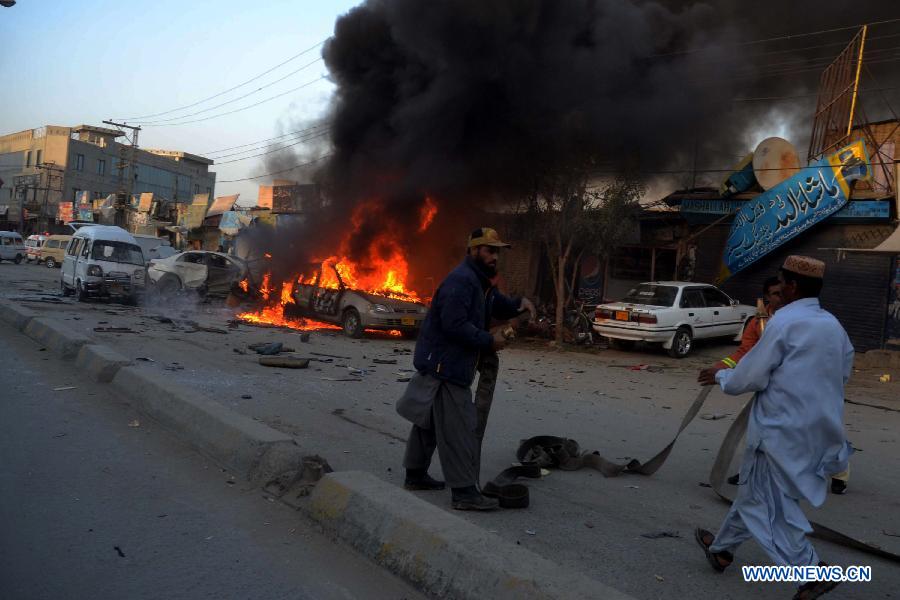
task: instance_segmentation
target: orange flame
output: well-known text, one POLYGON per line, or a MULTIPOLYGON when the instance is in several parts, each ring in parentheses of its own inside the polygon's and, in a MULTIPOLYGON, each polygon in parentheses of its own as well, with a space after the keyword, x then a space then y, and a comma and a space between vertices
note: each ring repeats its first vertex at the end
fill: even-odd
POLYGON ((423 233, 429 228, 437 214, 438 210, 437 206, 433 199, 426 196, 424 204, 420 212, 421 216, 418 232, 423 233))
MULTIPOLYGON (((336 289, 343 287, 410 302, 423 302, 418 294, 407 287, 410 271, 401 239, 393 233, 392 225, 396 222, 385 213, 384 206, 378 199, 359 203, 352 212, 350 220, 351 227, 340 243, 337 254, 315 261, 319 268, 311 274, 300 274, 292 281, 283 282, 277 304, 271 294, 276 288, 272 286, 270 273, 265 274, 259 290, 265 306, 256 312, 239 313, 238 318, 250 322, 284 326, 302 330, 317 329, 342 329, 338 326, 305 319, 293 319, 284 317, 284 306, 294 303, 293 292, 295 284, 304 285, 316 285, 321 288, 336 289), (351 259, 351 243, 362 232, 365 225, 374 219, 385 225, 374 237, 357 262, 351 259)), ((418 232, 423 233, 431 226, 438 212, 437 202, 427 196, 420 210, 418 232)), ((401 331, 389 331, 388 336, 401 336, 401 331)))
POLYGON ((239 282, 239 286, 242 291, 246 293, 247 292, 249 292, 249 282, 247 278, 245 278, 239 282))

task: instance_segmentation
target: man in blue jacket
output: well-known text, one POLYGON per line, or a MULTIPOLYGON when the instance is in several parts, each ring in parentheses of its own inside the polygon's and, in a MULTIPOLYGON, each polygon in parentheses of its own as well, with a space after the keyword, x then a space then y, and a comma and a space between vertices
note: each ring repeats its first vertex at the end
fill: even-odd
POLYGON ((505 346, 506 338, 499 332, 492 334, 489 330, 490 319, 505 320, 512 319, 532 305, 528 300, 503 296, 491 282, 497 274, 497 261, 501 248, 508 248, 493 228, 479 228, 469 236, 467 256, 438 287, 419 334, 414 356, 415 374, 397 407, 400 414, 413 422, 404 457, 406 472, 405 488, 413 490, 441 490, 446 484, 430 477, 427 472, 436 448, 444 475, 452 491, 452 507, 458 510, 491 510, 498 506, 497 500, 482 496, 478 486, 480 447, 477 434, 478 416, 471 389, 481 355, 499 350, 505 346))

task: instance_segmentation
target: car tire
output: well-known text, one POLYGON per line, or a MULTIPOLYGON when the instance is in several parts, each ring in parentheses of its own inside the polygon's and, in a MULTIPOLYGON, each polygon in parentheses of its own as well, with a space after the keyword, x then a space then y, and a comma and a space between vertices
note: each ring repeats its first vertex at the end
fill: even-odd
POLYGON ((60 283, 61 293, 63 297, 67 297, 72 295, 74 293, 71 289, 67 287, 63 281, 61 279, 60 283))
POLYGON ((165 274, 156 285, 156 290, 159 296, 165 298, 170 297, 177 293, 181 288, 181 282, 176 276, 169 274, 165 274))
POLYGON ((13 262, 18 265, 19 264, 21 263, 23 258, 21 254, 17 254, 15 257, 13 262))
POLYGON ((615 349, 625 351, 629 351, 634 349, 636 341, 632 340, 628 340, 612 338, 611 341, 615 349))
POLYGON ((48 257, 45 262, 46 267, 51 269, 56 267, 56 262, 54 258, 50 257, 48 257))
POLYGON ((76 299, 80 302, 85 302, 88 298, 87 293, 82 284, 80 280, 76 280, 76 284, 75 291, 76 299))
POLYGON ((690 329, 686 327, 680 327, 674 335, 671 348, 668 349, 668 352, 671 357, 680 359, 688 356, 692 348, 692 335, 690 329))
POLYGON ((353 308, 348 308, 343 313, 341 322, 344 333, 349 337, 354 338, 362 338, 364 330, 359 312, 353 308))

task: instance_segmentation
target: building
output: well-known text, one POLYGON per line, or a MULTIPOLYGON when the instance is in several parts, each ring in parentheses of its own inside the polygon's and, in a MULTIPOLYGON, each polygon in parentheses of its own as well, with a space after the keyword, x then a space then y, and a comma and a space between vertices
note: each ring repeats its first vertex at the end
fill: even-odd
MULTIPOLYGON (((120 130, 86 125, 67 127, 49 125, 0 137, 0 179, 5 180, 0 192, 0 213, 5 213, 9 222, 19 219, 19 207, 26 209, 29 219, 38 219, 41 228, 49 228, 57 217, 59 202, 75 202, 86 191, 91 199, 101 199, 128 187, 123 179, 129 176, 127 166, 132 148, 120 130)), ((213 160, 179 151, 146 149, 135 149, 132 194, 151 192, 158 197, 174 203, 190 203, 195 194, 206 194, 213 199, 215 192, 215 173, 209 170, 213 160)))

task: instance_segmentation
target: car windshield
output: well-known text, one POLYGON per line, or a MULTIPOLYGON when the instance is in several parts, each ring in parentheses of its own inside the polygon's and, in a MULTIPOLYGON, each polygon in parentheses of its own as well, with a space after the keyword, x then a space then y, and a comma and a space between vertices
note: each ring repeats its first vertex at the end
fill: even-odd
POLYGON ((91 252, 91 258, 95 260, 100 260, 127 264, 140 265, 144 264, 141 250, 139 246, 125 242, 95 240, 91 252))
POLYGON ((677 293, 677 288, 673 286, 642 284, 630 291, 621 302, 654 306, 670 307, 673 306, 677 293))

